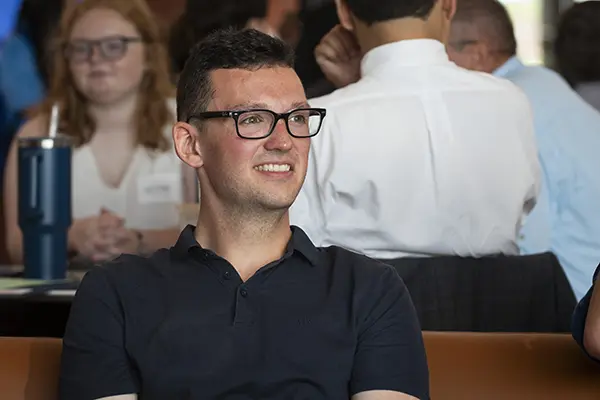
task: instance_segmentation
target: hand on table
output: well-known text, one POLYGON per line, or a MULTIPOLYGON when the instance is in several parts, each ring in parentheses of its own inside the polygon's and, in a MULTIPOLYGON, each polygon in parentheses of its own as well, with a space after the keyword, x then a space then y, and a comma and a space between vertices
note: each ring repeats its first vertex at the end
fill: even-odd
POLYGON ((123 219, 117 215, 107 210, 102 210, 99 216, 85 218, 76 221, 72 230, 72 242, 77 253, 94 262, 109 260, 123 253, 136 253, 140 245, 140 241, 139 234, 129 229, 125 228, 123 219))

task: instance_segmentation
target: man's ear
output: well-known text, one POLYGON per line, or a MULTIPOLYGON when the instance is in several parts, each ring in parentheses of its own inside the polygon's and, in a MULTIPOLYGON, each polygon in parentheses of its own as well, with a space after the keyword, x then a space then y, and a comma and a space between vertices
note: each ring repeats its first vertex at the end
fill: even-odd
POLYGON ((349 31, 355 31, 355 25, 354 21, 353 16, 345 0, 335 0, 338 18, 342 27, 349 31))
POLYGON ((172 133, 176 154, 184 163, 195 169, 200 169, 203 165, 203 158, 199 141, 199 131, 191 124, 179 121, 173 126, 172 133))
POLYGON ((473 54, 473 69, 477 71, 489 73, 493 73, 493 67, 490 71, 490 66, 487 65, 491 57, 490 50, 486 42, 478 42, 473 45, 471 50, 473 54))
POLYGON ((441 0, 442 2, 442 9, 443 15, 446 20, 451 21, 453 18, 456 12, 457 2, 457 0, 441 0))

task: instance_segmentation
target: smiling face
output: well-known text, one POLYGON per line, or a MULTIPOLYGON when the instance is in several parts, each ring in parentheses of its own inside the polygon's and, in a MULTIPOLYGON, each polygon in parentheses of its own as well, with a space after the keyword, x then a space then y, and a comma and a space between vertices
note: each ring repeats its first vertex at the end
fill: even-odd
MULTIPOLYGON (((303 183, 307 167, 310 138, 294 138, 288 133, 284 119, 278 121, 271 135, 262 139, 245 139, 238 136, 234 119, 230 118, 203 120, 198 134, 198 145, 201 155, 201 164, 199 174, 204 199, 206 188, 210 188, 221 202, 243 207, 260 208, 264 210, 279 210, 289 208, 295 199, 303 183)), ((229 111, 255 109, 265 109, 281 113, 308 106, 302 84, 293 69, 285 67, 269 67, 256 70, 232 69, 221 69, 211 72, 211 82, 214 95, 206 111, 229 111)), ((257 124, 251 115, 249 121, 241 117, 239 121, 240 128, 245 124, 257 124)))
POLYGON ((139 33, 133 24, 125 19, 117 12, 113 10, 100 8, 91 10, 84 14, 74 25, 70 35, 66 53, 69 63, 69 67, 76 87, 87 99, 94 103, 105 104, 111 104, 129 95, 137 92, 143 78, 145 70, 145 61, 144 46, 139 33))

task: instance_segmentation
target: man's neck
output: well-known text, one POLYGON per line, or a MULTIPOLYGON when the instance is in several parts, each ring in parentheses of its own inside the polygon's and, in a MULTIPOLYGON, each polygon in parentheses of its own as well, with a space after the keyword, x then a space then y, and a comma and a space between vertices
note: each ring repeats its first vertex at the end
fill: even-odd
POLYGON ((203 198, 195 234, 195 238, 202 247, 211 250, 231 263, 245 281, 255 274, 257 270, 271 262, 275 261, 283 256, 291 236, 288 213, 275 212, 253 213, 245 211, 218 210, 203 198))
POLYGON ((405 40, 422 39, 426 39, 443 40, 436 33, 431 31, 428 24, 423 20, 416 18, 407 18, 400 20, 395 20, 377 23, 370 26, 361 25, 356 27, 356 35, 363 54, 365 54, 376 47, 405 40))
POLYGON ((491 59, 489 66, 485 72, 490 73, 488 74, 493 74, 499 69, 507 63, 513 56, 514 55, 498 54, 491 59))

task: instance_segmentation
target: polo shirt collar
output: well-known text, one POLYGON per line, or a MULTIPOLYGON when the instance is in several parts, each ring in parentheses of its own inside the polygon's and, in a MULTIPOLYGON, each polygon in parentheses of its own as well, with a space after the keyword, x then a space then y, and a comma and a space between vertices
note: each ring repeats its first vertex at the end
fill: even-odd
POLYGON ((442 64, 446 64, 450 63, 445 47, 441 42, 431 39, 412 39, 410 40, 403 40, 379 46, 371 50, 365 54, 361 62, 361 72, 363 77, 374 74, 383 66, 389 64, 396 66, 420 66, 442 64))
POLYGON ((507 60, 504 64, 497 68, 492 74, 497 77, 506 78, 518 71, 525 66, 515 55, 507 60))
MULTIPOLYGON (((284 257, 290 256, 296 251, 302 255, 312 266, 317 266, 318 264, 320 252, 314 245, 302 229, 295 226, 291 226, 292 235, 286 249, 284 257)), ((202 248, 196 240, 194 234, 195 226, 191 225, 187 225, 181 233, 176 243, 172 248, 172 250, 176 256, 183 258, 188 257, 191 250, 195 248, 206 251, 208 251, 202 248)))
POLYGON ((302 229, 296 226, 291 226, 292 236, 289 244, 288 245, 288 251, 297 251, 305 257, 313 267, 319 265, 319 259, 320 253, 319 249, 315 246, 306 234, 302 229))

